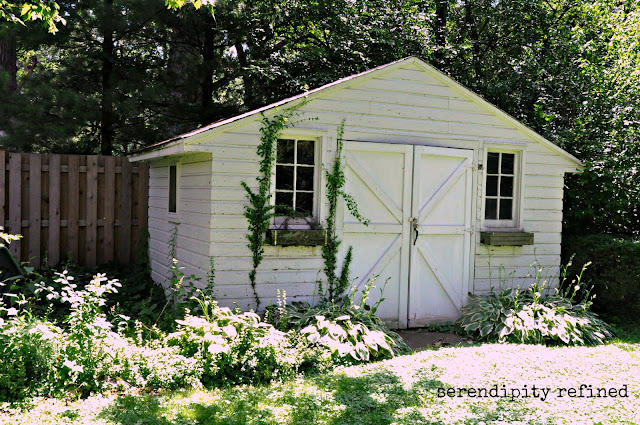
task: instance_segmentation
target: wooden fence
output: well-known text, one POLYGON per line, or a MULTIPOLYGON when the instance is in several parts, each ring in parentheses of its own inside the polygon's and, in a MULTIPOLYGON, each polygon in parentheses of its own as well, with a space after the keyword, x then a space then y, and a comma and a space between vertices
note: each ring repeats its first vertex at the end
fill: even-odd
POLYGON ((116 261, 125 264, 135 259, 140 238, 147 228, 148 182, 148 165, 139 163, 132 166, 125 157, 23 154, 0 151, 0 223, 8 233, 24 235, 22 239, 11 243, 9 247, 14 256, 21 261, 29 261, 32 267, 53 266, 66 257, 79 265, 90 266, 116 261))

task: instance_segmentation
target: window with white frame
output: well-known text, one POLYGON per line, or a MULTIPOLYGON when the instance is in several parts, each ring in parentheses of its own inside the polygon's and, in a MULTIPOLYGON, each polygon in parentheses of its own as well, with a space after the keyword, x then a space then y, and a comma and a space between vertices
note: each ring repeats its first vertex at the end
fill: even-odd
POLYGON ((316 159, 316 141, 311 139, 299 139, 289 138, 287 139, 278 139, 275 173, 275 211, 277 215, 282 216, 307 218, 313 217, 316 207, 316 182, 317 178, 316 159))
POLYGON ((519 171, 518 162, 518 156, 516 153, 500 152, 494 152, 488 151, 486 161, 485 202, 484 208, 485 224, 489 227, 516 227, 518 222, 518 206, 519 202, 518 197, 518 175, 519 171))

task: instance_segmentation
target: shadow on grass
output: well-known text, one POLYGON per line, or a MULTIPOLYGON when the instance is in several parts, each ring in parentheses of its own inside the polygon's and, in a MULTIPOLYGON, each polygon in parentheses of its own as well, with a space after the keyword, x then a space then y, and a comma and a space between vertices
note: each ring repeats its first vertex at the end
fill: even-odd
MULTIPOLYGON (((279 384, 249 387, 237 387, 198 393, 185 392, 169 393, 158 396, 131 396, 121 397, 100 414, 101 418, 120 425, 149 424, 228 424, 232 425, 251 424, 310 424, 321 423, 339 425, 357 424, 378 425, 394 423, 401 424, 446 424, 447 400, 436 396, 437 388, 449 387, 437 379, 437 371, 426 369, 411 370, 411 377, 397 375, 391 370, 384 370, 365 371, 355 376, 340 373, 304 378, 279 384)), ((468 412, 473 417, 464 423, 474 424, 493 418, 515 420, 523 415, 527 409, 518 403, 506 405, 497 402, 478 405, 468 412)), ((457 410, 458 416, 465 413, 457 410)))
POLYGON ((613 340, 614 343, 617 342, 629 344, 640 344, 640 320, 636 318, 628 318, 630 319, 616 321, 617 323, 613 325, 615 336, 613 340))

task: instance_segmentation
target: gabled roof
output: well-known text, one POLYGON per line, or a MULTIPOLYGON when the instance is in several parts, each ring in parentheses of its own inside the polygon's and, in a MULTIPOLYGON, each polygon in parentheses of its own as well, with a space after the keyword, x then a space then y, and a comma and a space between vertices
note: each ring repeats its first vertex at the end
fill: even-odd
POLYGON ((130 161, 146 160, 189 151, 187 146, 201 139, 252 121, 261 119, 262 114, 274 113, 278 107, 291 107, 298 103, 311 100, 315 98, 360 82, 364 79, 373 78, 376 74, 385 73, 396 68, 411 64, 415 65, 439 79, 442 83, 456 91, 469 100, 475 103, 490 113, 500 117, 519 130, 563 157, 579 166, 583 165, 581 161, 497 107, 486 101, 482 97, 463 86, 417 57, 408 57, 356 74, 346 77, 312 90, 300 94, 230 118, 217 121, 195 130, 155 144, 130 154, 130 161))

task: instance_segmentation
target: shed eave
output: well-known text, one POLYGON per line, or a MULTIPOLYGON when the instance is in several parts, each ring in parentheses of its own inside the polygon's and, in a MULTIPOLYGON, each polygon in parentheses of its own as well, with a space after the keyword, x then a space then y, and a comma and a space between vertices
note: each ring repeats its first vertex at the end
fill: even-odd
POLYGON ((169 144, 163 146, 153 150, 146 151, 142 151, 138 153, 129 155, 129 161, 132 162, 146 161, 168 156, 181 154, 187 151, 186 146, 183 141, 176 141, 176 142, 169 144))

